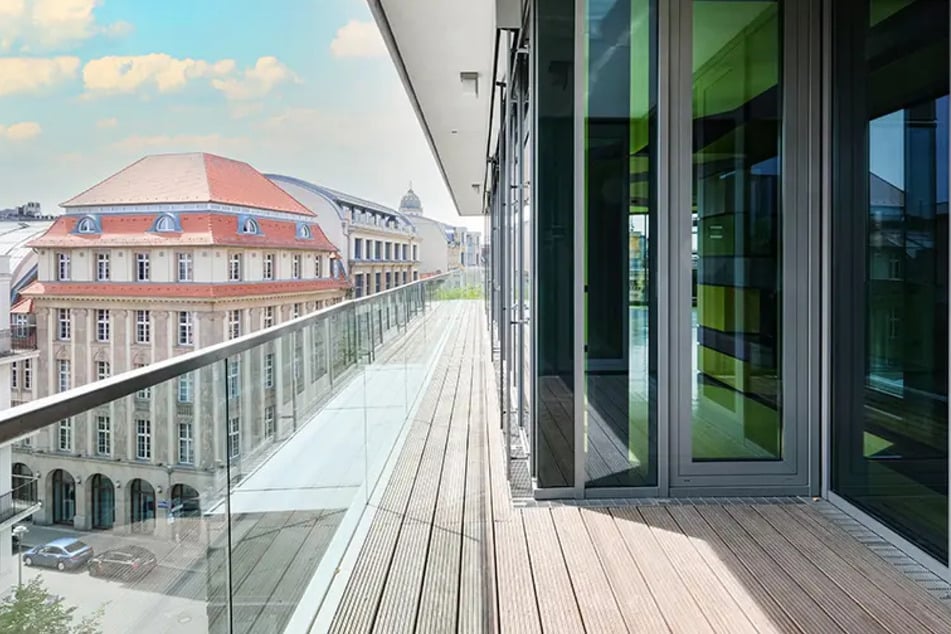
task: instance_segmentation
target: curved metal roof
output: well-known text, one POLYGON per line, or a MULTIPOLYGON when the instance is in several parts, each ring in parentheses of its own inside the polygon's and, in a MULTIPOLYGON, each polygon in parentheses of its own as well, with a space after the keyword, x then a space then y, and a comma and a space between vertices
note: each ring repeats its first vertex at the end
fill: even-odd
POLYGON ((264 174, 268 179, 277 180, 298 186, 306 190, 323 197, 335 205, 339 217, 345 220, 345 214, 341 205, 353 206, 361 208, 371 212, 389 216, 407 226, 415 228, 414 222, 406 215, 398 211, 380 204, 327 187, 319 185, 294 177, 278 174, 264 174))

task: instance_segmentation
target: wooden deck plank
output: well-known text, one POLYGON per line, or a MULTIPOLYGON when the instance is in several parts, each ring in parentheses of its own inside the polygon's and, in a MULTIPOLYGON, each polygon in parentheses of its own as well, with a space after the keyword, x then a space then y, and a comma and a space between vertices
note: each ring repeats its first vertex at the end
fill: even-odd
POLYGON ((556 632, 568 634, 576 632, 581 633, 585 631, 566 563, 549 509, 545 508, 524 509, 521 514, 523 519, 537 601, 542 627, 547 632, 556 632))
POLYGON ((532 634, 542 632, 540 612, 535 590, 536 581, 533 577, 531 561, 521 513, 516 513, 510 520, 494 523, 494 537, 496 549, 497 583, 497 594, 499 630, 502 634, 517 633, 532 634))
POLYGON ((459 374, 459 379, 452 403, 449 434, 444 459, 425 570, 416 628, 419 632, 444 632, 455 631, 458 617, 459 584, 461 569, 463 514, 465 499, 466 458, 468 443, 468 422, 472 385, 472 368, 471 349, 474 344, 475 330, 470 328, 459 374))
POLYGON ((679 526, 665 508, 660 506, 643 506, 637 509, 665 554, 715 631, 721 632, 754 634, 755 629, 743 611, 697 551, 693 549, 688 537, 680 531, 679 526))
POLYGON ((852 566, 801 526, 798 522, 790 521, 790 516, 779 506, 758 505, 751 507, 806 557, 827 577, 847 594, 887 630, 892 632, 927 631, 928 628, 869 580, 858 574, 852 566))
POLYGON ((664 555, 658 542, 638 512, 636 507, 612 507, 610 511, 627 548, 638 565, 665 620, 673 632, 688 634, 713 631, 710 625, 689 591, 680 579, 671 563, 664 555))
POLYGON ((763 586, 803 632, 841 632, 842 630, 830 616, 817 607, 815 603, 786 570, 779 566, 721 506, 705 505, 696 507, 696 511, 713 530, 728 548, 763 586))
POLYGON ((603 567, 620 609, 621 614, 630 632, 667 632, 669 629, 635 561, 626 547, 613 518, 606 509, 592 508, 581 508, 580 513, 590 535, 594 549, 603 567))
POLYGON ((585 630, 589 632, 619 633, 628 631, 608 579, 582 519, 579 509, 572 507, 560 507, 552 509, 551 514, 572 582, 585 630))
POLYGON ((815 604, 820 607, 847 632, 860 632, 867 633, 887 631, 884 627, 853 601, 851 597, 829 579, 811 562, 800 555, 797 550, 750 507, 737 505, 724 507, 739 525, 743 527, 770 557, 797 582, 812 599, 815 604))
POLYGON ((698 513, 695 507, 683 505, 671 505, 667 509, 683 533, 687 535, 693 545, 757 630, 764 632, 776 631, 788 634, 799 632, 799 629, 779 604, 755 576, 726 545, 698 513))
POLYGON ((896 601, 907 606, 913 606, 916 617, 923 620, 928 627, 936 631, 951 632, 951 611, 936 598, 916 583, 911 583, 908 577, 874 552, 856 540, 842 529, 829 521, 812 508, 804 505, 794 505, 785 509, 787 513, 818 539, 842 555, 847 557, 852 566, 856 568, 860 574, 869 579, 896 601))

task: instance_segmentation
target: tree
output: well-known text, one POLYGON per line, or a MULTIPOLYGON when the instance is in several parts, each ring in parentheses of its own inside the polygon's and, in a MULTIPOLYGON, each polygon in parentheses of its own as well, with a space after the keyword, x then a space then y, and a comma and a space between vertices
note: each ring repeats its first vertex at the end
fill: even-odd
POLYGON ((40 577, 36 577, 17 589, 0 603, 0 634, 101 634, 100 620, 102 616, 103 608, 99 608, 91 615, 83 618, 77 623, 73 624, 76 607, 67 607, 62 597, 54 596, 49 594, 40 577))

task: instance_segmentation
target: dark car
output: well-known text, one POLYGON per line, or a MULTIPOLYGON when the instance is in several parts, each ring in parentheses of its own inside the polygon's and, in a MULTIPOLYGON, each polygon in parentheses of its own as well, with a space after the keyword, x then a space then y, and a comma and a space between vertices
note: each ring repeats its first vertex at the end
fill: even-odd
POLYGON ((129 546, 108 550, 91 559, 89 563, 89 571, 91 575, 97 576, 126 579, 143 577, 156 567, 157 563, 155 555, 147 549, 137 546, 129 546))
POLYGON ((22 556, 23 563, 28 566, 39 566, 55 568, 61 571, 80 567, 86 564, 94 555, 92 547, 74 538, 61 538, 46 544, 32 548, 24 552, 22 556))

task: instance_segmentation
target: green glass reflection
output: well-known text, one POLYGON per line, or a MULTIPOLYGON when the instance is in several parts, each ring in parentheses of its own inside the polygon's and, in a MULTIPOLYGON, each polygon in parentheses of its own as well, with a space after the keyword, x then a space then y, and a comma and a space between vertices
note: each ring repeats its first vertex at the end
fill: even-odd
POLYGON ((652 235, 656 235, 656 2, 652 0, 617 0, 586 5, 587 69, 585 174, 586 182, 586 301, 586 485, 592 487, 657 485, 656 426, 656 295, 654 291, 652 235))
POLYGON ((855 0, 836 3, 833 89, 833 202, 833 311, 832 340, 833 490, 942 561, 948 560, 948 374, 949 6, 947 0, 855 0))
POLYGON ((692 414, 692 444, 694 461, 778 460, 782 458, 781 369, 781 139, 782 117, 781 68, 782 64, 781 3, 774 0, 696 0, 693 5, 693 225, 692 414))

